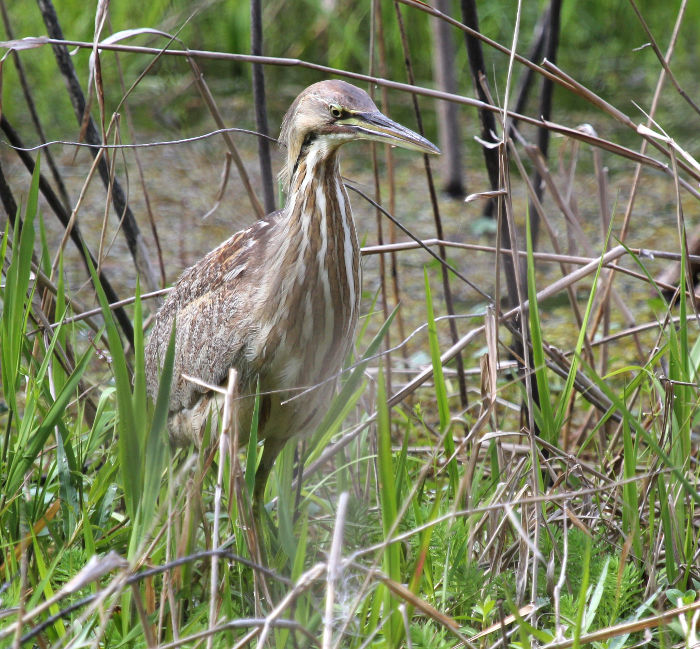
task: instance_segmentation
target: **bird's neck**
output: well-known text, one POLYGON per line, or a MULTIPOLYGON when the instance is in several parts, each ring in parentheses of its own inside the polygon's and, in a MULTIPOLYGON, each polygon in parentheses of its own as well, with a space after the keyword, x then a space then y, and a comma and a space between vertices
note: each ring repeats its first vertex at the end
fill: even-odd
POLYGON ((311 139, 307 138, 294 162, 289 184, 288 203, 289 213, 293 212, 298 199, 307 199, 311 185, 316 185, 340 178, 338 147, 324 138, 317 138, 311 139))
POLYGON ((317 138, 304 145, 296 161, 290 183, 287 204, 285 208, 288 234, 294 238, 295 233, 303 239, 302 249, 309 244, 313 247, 320 246, 321 253, 331 253, 330 239, 339 238, 339 247, 346 244, 357 247, 355 231, 349 200, 340 174, 338 146, 324 138, 317 138))
POLYGON ((299 327, 299 338, 292 340, 291 335, 287 334, 287 343, 293 346, 315 345, 323 358, 318 358, 311 366, 324 363, 330 368, 338 366, 347 351, 347 343, 351 340, 359 309, 360 284, 359 273, 359 248, 349 200, 340 175, 337 147, 331 152, 320 143, 312 142, 298 157, 292 174, 287 203, 282 214, 274 264, 269 275, 276 278, 270 290, 270 299, 280 303, 279 313, 303 313, 303 327, 299 327))
POLYGON ((357 247, 355 231, 349 200, 340 174, 339 159, 339 145, 321 137, 305 142, 295 163, 290 183, 287 204, 285 208, 288 234, 292 237, 299 236, 302 249, 308 247, 317 248, 319 261, 323 255, 331 253, 333 247, 331 239, 337 239, 338 252, 346 244, 352 247, 357 247))

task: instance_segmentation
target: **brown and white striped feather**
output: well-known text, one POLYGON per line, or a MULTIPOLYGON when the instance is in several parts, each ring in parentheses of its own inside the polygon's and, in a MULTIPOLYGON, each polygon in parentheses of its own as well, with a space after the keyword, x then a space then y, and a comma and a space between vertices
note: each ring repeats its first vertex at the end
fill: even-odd
MULTIPOLYGON (((258 378, 263 396, 260 426, 261 439, 271 434, 281 440, 311 431, 327 408, 335 383, 332 379, 339 371, 351 345, 358 315, 360 294, 359 249, 348 198, 340 178, 337 153, 321 149, 320 141, 310 143, 294 170, 290 190, 291 202, 281 211, 232 236, 182 275, 157 316, 146 351, 147 368, 162 367, 173 319, 177 318, 175 365, 170 403, 171 437, 175 443, 197 442, 201 427, 215 404, 207 390, 185 379, 183 374, 197 377, 208 384, 220 384, 226 380, 230 366, 239 372, 239 422, 245 438, 258 378), (280 404, 303 388, 320 383, 324 384, 284 406, 280 404)), ((159 372, 147 370, 149 393, 156 395, 159 372)))

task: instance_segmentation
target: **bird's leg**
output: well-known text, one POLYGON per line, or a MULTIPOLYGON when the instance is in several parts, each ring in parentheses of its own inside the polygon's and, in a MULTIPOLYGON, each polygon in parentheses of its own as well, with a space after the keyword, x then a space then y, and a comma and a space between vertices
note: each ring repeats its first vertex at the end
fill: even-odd
POLYGON ((263 453, 256 472, 253 496, 253 503, 254 511, 261 511, 260 509, 264 503, 264 495, 266 484, 275 461, 279 453, 287 441, 286 439, 279 439, 271 437, 266 437, 264 444, 263 453))
POLYGON ((266 553, 264 547, 263 521, 266 514, 264 507, 264 499, 265 487, 276 458, 286 441, 268 438, 264 441, 263 453, 256 472, 253 494, 252 508, 254 531, 257 538, 257 546, 259 550, 259 556, 263 565, 267 564, 266 553))

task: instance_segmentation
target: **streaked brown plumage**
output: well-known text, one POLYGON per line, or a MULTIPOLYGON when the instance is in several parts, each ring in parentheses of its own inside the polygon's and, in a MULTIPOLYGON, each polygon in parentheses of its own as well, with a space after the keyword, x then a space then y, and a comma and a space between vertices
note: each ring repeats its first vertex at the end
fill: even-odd
POLYGON ((349 201, 339 171, 338 149, 343 143, 358 139, 376 140, 429 153, 439 153, 429 141, 383 116, 365 92, 345 82, 334 80, 311 85, 296 98, 283 120, 280 142, 287 147, 287 161, 282 176, 289 189, 285 207, 228 239, 183 273, 158 313, 146 349, 146 369, 149 392, 154 398, 173 321, 176 317, 175 363, 170 404, 169 425, 171 441, 178 445, 198 443, 209 415, 215 427, 221 400, 216 394, 186 379, 183 375, 195 376, 205 383, 219 385, 226 381, 231 366, 238 371, 239 400, 237 416, 243 441, 247 438, 257 384, 262 395, 258 437, 265 440, 264 454, 256 476, 256 498, 261 498, 270 469, 280 449, 291 436, 312 432, 326 409, 335 386, 332 378, 338 373, 352 343, 359 310, 360 286, 359 249, 349 201), (281 405, 301 388, 322 384, 297 399, 281 405))

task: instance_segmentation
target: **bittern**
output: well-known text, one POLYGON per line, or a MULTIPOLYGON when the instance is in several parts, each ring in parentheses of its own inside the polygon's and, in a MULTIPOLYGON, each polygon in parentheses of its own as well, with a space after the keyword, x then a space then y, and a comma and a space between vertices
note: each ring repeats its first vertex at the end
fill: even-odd
POLYGON ((371 140, 432 154, 440 152, 429 140, 383 116, 365 91, 337 79, 309 85, 295 100, 284 117, 279 141, 288 151, 282 177, 288 189, 286 206, 229 238, 181 275, 156 317, 146 350, 146 369, 149 394, 154 397, 174 318, 176 322, 174 372, 169 404, 169 433, 173 445, 199 444, 208 418, 215 432, 222 403, 221 395, 185 378, 194 376, 210 386, 226 383, 230 367, 237 369, 239 398, 236 415, 242 444, 247 438, 257 389, 260 395, 258 437, 264 440, 264 451, 256 474, 254 500, 259 504, 274 460, 289 438, 312 432, 327 408, 335 387, 335 379, 351 347, 358 317, 361 291, 359 247, 349 199, 339 169, 339 147, 352 140, 371 140), (290 399, 309 386, 318 386, 295 399, 290 399))

